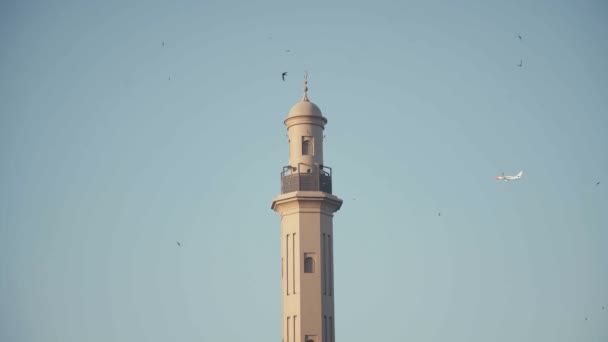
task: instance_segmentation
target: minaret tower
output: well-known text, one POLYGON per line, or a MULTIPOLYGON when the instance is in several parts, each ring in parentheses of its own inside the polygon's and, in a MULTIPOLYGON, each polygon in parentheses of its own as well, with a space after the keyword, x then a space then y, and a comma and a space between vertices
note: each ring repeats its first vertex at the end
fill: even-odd
POLYGON ((293 106, 284 122, 287 127, 289 143, 289 164, 283 167, 281 175, 281 195, 275 198, 272 204, 272 209, 281 215, 282 294, 282 342, 335 342, 335 336, 333 254, 333 215, 341 206, 342 200, 332 194, 332 178, 331 169, 323 164, 323 149, 324 127, 327 121, 317 106, 308 99, 307 76, 305 76, 303 99, 293 106))

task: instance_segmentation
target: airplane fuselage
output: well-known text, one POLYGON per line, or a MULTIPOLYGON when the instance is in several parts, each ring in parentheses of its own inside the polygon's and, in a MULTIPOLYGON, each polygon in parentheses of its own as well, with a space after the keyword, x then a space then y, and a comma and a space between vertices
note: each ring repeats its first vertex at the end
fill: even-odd
POLYGON ((498 180, 508 181, 517 180, 521 179, 523 174, 523 171, 521 171, 518 175, 514 176, 503 176, 505 175, 500 176, 496 176, 495 179, 498 180))

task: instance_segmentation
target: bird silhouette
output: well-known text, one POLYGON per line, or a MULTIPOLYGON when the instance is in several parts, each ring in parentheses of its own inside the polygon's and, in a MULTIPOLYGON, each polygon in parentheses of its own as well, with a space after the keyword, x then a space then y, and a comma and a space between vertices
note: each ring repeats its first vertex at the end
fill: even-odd
POLYGON ((600 183, 599 180, 596 184, 597 187, 600 183))
POLYGON ((179 241, 176 241, 177 244, 180 248, 181 246, 181 245, 179 241))
POLYGON ((291 51, 288 49, 286 50, 284 51, 288 53, 291 51))
POLYGON ((441 213, 439 211, 438 216, 441 216, 441 213))
POLYGON ((282 75, 282 80, 285 81, 285 77, 287 74, 287 72, 283 72, 282 75))
POLYGON ((518 33, 518 37, 520 41, 522 40, 522 36, 519 34, 518 33))
POLYGON ((164 41, 160 44, 164 47, 165 44, 164 41))
POLYGON ((523 66, 523 60, 520 60, 520 63, 516 66, 521 67, 523 66))

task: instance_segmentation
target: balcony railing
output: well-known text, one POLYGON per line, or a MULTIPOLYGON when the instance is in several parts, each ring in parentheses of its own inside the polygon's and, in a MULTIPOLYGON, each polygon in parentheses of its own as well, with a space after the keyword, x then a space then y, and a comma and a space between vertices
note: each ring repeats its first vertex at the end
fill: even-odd
POLYGON ((307 167, 303 164, 299 164, 297 169, 290 166, 284 166, 281 175, 281 193, 283 194, 295 191, 321 191, 330 194, 332 193, 332 183, 331 168, 326 166, 320 166, 314 169, 319 170, 316 172, 310 172, 311 168, 307 167))

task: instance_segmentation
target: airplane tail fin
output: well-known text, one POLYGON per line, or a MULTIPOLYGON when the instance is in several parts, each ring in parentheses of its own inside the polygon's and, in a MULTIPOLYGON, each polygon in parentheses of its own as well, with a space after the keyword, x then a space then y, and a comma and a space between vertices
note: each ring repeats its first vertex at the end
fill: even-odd
POLYGON ((523 171, 520 171, 517 175, 517 177, 522 177, 523 173, 523 171))

